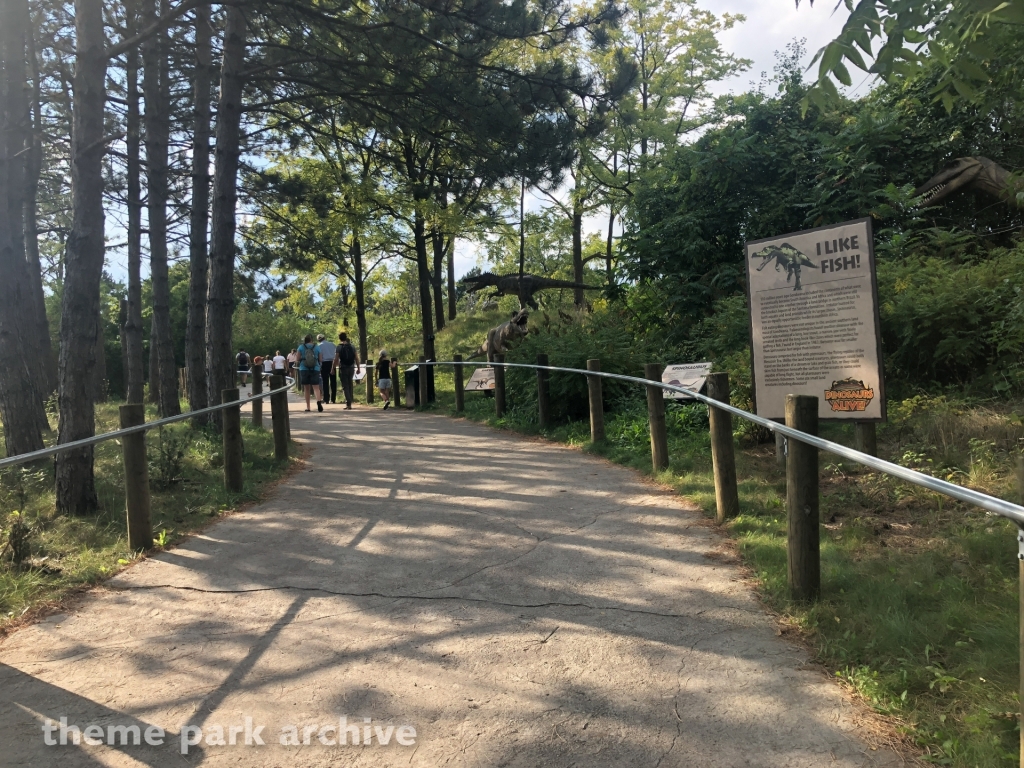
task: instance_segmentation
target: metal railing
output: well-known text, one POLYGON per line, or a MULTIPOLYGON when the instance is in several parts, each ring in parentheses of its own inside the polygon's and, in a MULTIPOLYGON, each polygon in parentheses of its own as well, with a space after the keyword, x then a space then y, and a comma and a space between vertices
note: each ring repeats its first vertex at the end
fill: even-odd
POLYGON ((229 408, 239 407, 247 403, 267 398, 288 391, 294 384, 294 379, 286 376, 287 386, 236 400, 152 421, 136 426, 125 428, 62 444, 58 444, 50 447, 0 460, 0 470, 10 467, 32 462, 64 452, 92 446, 133 434, 144 432, 229 408))
POLYGON ((1020 526, 1024 526, 1024 507, 902 466, 870 455, 814 435, 808 434, 694 391, 681 387, 642 378, 604 372, 596 372, 556 366, 544 366, 522 363, 430 361, 413 365, 452 366, 456 365, 486 367, 522 368, 552 372, 581 374, 648 386, 655 386, 668 391, 679 393, 759 425, 773 432, 861 464, 919 486, 974 505, 1013 521, 1020 526))

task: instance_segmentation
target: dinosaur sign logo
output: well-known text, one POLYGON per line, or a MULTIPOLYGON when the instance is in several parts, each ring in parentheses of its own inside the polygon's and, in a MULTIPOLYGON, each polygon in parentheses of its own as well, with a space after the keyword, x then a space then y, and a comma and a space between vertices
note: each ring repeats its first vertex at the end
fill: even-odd
POLYGON ((805 266, 813 268, 817 268, 816 264, 802 252, 788 243, 784 243, 781 245, 770 245, 752 255, 753 259, 762 259, 761 263, 757 268, 758 272, 762 271, 768 264, 775 260, 775 270, 786 269, 788 283, 795 277, 794 291, 802 290, 801 279, 801 267, 805 266))
POLYGON ((865 385, 863 381, 849 378, 838 381, 833 381, 831 387, 824 391, 825 399, 833 412, 850 412, 865 411, 868 405, 874 398, 874 390, 865 385))

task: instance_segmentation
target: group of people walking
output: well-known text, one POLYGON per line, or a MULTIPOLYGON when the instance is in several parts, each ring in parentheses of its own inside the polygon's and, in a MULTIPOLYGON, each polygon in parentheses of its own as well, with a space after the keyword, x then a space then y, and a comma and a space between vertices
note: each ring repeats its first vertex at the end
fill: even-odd
MULTIPOLYGON (((319 334, 314 342, 312 335, 307 335, 298 347, 284 357, 279 350, 272 356, 256 357, 251 361, 245 350, 240 350, 237 357, 239 376, 244 387, 252 364, 262 364, 266 374, 291 374, 295 379, 297 387, 305 394, 306 411, 311 411, 311 402, 315 400, 318 411, 323 412, 325 404, 336 404, 339 378, 346 409, 351 409, 354 398, 353 391, 353 382, 355 375, 361 372, 362 365, 357 351, 345 332, 338 335, 338 345, 327 339, 323 334, 319 334)), ((387 351, 381 349, 375 367, 377 386, 384 403, 384 410, 389 409, 392 392, 391 363, 387 351)))

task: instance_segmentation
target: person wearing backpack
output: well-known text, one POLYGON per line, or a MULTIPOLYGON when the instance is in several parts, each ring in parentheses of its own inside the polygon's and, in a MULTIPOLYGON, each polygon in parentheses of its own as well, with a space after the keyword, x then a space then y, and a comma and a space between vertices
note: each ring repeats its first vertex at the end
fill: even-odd
POLYGON ((236 358, 237 364, 237 370, 243 388, 247 385, 247 380, 251 365, 249 355, 241 348, 236 358))
POLYGON ((335 358, 346 404, 346 409, 351 409, 354 398, 353 393, 353 377, 358 371, 360 363, 358 353, 348 338, 347 334, 343 332, 339 334, 339 343, 336 350, 335 358))
POLYGON ((313 344, 313 336, 307 335, 298 349, 299 359, 299 378, 305 394, 306 412, 310 411, 311 390, 315 390, 317 407, 319 412, 323 412, 321 389, 321 369, 320 346, 313 344))

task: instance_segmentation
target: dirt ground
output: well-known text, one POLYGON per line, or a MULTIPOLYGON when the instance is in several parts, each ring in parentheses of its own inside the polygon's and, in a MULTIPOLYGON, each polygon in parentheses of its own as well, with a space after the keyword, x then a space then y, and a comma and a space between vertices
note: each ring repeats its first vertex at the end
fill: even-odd
POLYGON ((873 744, 868 718, 798 648, 779 635, 733 563, 716 555, 723 540, 680 500, 625 469, 563 447, 519 438, 444 416, 363 407, 306 414, 292 401, 293 436, 312 447, 307 468, 280 486, 269 501, 224 520, 182 546, 157 554, 89 593, 70 610, 15 633, 0 645, 0 766, 17 766, 588 766, 814 767, 902 765, 897 755, 873 744), (59 743, 61 717, 101 744, 59 743), (135 747, 133 725, 143 737, 135 747))

